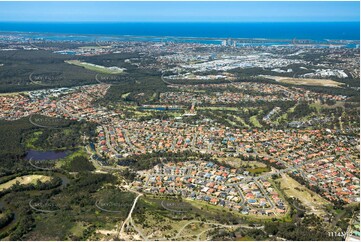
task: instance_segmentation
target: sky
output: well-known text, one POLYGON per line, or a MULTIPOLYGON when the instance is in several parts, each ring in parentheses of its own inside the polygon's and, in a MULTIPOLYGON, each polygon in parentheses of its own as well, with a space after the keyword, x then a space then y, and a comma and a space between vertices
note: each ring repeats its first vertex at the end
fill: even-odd
POLYGON ((311 22, 359 22, 360 18, 360 2, 356 1, 348 2, 343 1, 337 2, 332 1, 328 2, 284 2, 286 1, 258 2, 0 2, 0 22, 48 22, 311 22))

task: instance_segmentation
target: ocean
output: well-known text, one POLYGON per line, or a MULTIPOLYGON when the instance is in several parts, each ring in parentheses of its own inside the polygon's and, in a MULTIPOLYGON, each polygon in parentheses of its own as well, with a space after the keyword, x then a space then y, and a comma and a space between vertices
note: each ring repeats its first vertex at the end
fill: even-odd
POLYGON ((149 23, 91 23, 87 22, 83 23, 39 23, 5 22, 0 22, 0 32, 7 32, 12 31, 63 34, 80 34, 101 35, 120 36, 124 35, 139 36, 159 36, 219 38, 254 38, 277 39, 308 39, 321 41, 326 39, 337 40, 360 40, 360 22, 294 22, 290 23, 282 22, 272 23, 268 22, 264 23, 149 23))

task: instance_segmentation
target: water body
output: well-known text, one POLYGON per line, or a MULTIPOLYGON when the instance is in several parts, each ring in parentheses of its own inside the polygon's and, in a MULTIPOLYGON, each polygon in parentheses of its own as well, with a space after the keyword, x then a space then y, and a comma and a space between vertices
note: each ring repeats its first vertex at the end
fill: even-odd
POLYGON ((67 151, 43 151, 29 150, 26 155, 25 158, 26 160, 30 160, 30 159, 38 161, 41 160, 55 160, 65 158, 70 153, 67 151))
POLYGON ((0 31, 38 32, 43 33, 82 34, 107 35, 158 36, 193 37, 230 38, 255 38, 278 39, 303 39, 322 40, 329 39, 360 40, 360 22, 307 22, 303 23, 299 22, 286 23, 288 22, 266 23, 31 23, 9 22, 0 22, 0 31))

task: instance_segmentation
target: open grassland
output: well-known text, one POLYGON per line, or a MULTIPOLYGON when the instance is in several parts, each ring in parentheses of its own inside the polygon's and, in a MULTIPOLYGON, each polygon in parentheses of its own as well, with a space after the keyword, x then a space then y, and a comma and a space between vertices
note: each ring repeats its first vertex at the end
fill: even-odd
POLYGON ((35 184, 39 181, 43 183, 46 182, 50 181, 52 178, 48 176, 40 175, 28 175, 24 176, 18 177, 0 185, 0 191, 5 190, 11 188, 14 184, 18 183, 21 185, 35 184))
POLYGON ((250 121, 253 126, 257 128, 261 128, 263 127, 260 123, 257 118, 257 115, 252 116, 250 117, 250 121))
POLYGON ((244 119, 238 116, 234 115, 233 116, 242 126, 246 128, 250 128, 250 126, 246 123, 244 119))
POLYGON ((270 168, 266 167, 255 167, 253 168, 246 168, 246 171, 250 172, 252 174, 260 174, 265 172, 269 172, 270 170, 270 168))
POLYGON ((91 63, 83 62, 76 60, 68 60, 70 61, 65 61, 66 63, 82 67, 89 70, 101 73, 108 74, 119 74, 123 73, 123 70, 121 69, 111 69, 108 67, 97 65, 91 63))
POLYGON ((276 180, 280 182, 280 186, 286 196, 296 198, 300 200, 302 204, 307 210, 308 211, 320 216, 326 215, 325 208, 327 206, 331 204, 319 195, 303 186, 295 180, 287 175, 283 173, 282 177, 276 180))
POLYGON ((273 76, 265 75, 262 77, 265 77, 274 80, 278 82, 290 84, 299 85, 321 86, 334 87, 339 87, 344 84, 328 79, 321 79, 301 78, 293 78, 289 77, 273 76))

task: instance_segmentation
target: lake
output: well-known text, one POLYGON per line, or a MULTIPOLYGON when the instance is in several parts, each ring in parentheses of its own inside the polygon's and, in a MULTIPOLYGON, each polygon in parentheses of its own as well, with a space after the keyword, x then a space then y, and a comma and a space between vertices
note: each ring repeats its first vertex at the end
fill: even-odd
POLYGON ((36 160, 55 160, 64 158, 71 153, 68 151, 43 151, 29 150, 26 155, 25 158, 27 160, 31 160, 29 159, 36 160))

